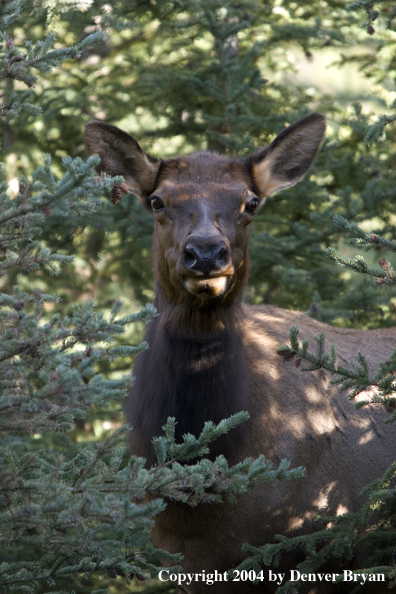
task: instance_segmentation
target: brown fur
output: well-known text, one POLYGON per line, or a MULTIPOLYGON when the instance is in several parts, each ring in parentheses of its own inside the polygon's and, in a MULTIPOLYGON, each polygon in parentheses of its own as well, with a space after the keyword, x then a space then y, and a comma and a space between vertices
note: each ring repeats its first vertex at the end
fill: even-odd
MULTIPOLYGON (((340 394, 322 371, 304 374, 276 354, 277 346, 287 343, 290 325, 298 325, 306 338, 325 330, 328 343, 336 345, 339 361, 346 364, 359 349, 366 353, 372 372, 394 349, 395 330, 370 331, 343 330, 326 326, 300 313, 269 307, 248 307, 237 300, 248 274, 248 232, 255 204, 262 204, 266 195, 300 180, 315 158, 324 130, 324 117, 313 113, 282 132, 270 146, 245 159, 230 159, 208 151, 161 162, 145 154, 135 140, 111 125, 93 121, 86 127, 87 146, 91 153, 99 152, 104 171, 124 175, 126 183, 156 219, 153 252, 158 317, 150 323, 146 335, 150 349, 139 356, 134 370, 136 378, 129 402, 128 418, 134 428, 131 445, 132 452, 155 462, 151 439, 160 433, 168 415, 177 417, 177 440, 188 432, 198 435, 207 419, 217 422, 243 409, 250 413, 251 419, 213 445, 210 456, 225 454, 231 464, 262 453, 277 465, 285 457, 295 466, 305 465, 308 477, 294 481, 265 483, 239 499, 238 505, 189 506, 171 503, 158 517, 152 538, 157 547, 184 554, 183 570, 190 573, 224 571, 236 566, 243 558, 241 546, 245 541, 257 546, 272 541, 276 534, 294 535, 312 532, 317 514, 335 514, 357 509, 359 490, 379 476, 394 459, 396 451, 392 428, 383 424, 384 411, 377 405, 355 411, 345 394, 340 394)), ((272 592, 277 588, 265 581, 258 588, 248 582, 204 584, 195 582, 179 591, 189 594, 228 593, 272 592)), ((351 587, 312 583, 305 592, 350 591, 351 587)), ((278 572, 293 568, 297 559, 291 560, 278 572)), ((383 591, 380 584, 373 589, 377 594, 383 591)))

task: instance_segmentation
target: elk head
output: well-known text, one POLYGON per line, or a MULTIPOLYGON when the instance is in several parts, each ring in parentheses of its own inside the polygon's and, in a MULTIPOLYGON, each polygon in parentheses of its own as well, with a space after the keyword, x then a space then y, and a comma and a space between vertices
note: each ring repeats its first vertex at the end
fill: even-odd
POLYGON ((245 158, 232 158, 206 151, 162 161, 145 153, 133 138, 113 125, 94 120, 87 125, 85 136, 88 153, 100 155, 101 161, 99 171, 114 175, 122 175, 129 190, 135 194, 155 219, 153 258, 156 281, 171 303, 192 302, 198 308, 210 305, 226 305, 234 301, 248 275, 248 228, 266 197, 281 189, 294 185, 303 177, 314 160, 325 130, 325 117, 318 112, 305 117, 287 128, 268 146, 245 158))

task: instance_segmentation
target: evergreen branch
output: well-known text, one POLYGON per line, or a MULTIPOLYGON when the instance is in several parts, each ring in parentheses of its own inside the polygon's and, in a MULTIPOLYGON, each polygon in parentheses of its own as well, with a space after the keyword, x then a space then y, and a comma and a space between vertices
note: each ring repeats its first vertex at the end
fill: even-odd
MULTIPOLYGON (((148 492, 194 505, 200 502, 219 502, 224 495, 230 501, 234 501, 236 496, 252 488, 260 480, 285 479, 304 475, 302 469, 288 470, 288 463, 284 460, 277 471, 263 456, 256 460, 248 459, 232 467, 228 466, 227 461, 221 456, 214 461, 202 460, 192 465, 182 466, 179 461, 192 456, 192 442, 187 435, 183 444, 176 444, 171 436, 174 428, 174 419, 169 419, 165 428, 168 452, 177 451, 170 469, 165 464, 145 470, 143 459, 133 457, 124 465, 124 448, 114 448, 129 428, 125 426, 112 434, 98 447, 88 446, 71 460, 45 463, 39 453, 14 460, 9 453, 0 469, 0 480, 9 499, 7 510, 0 513, 1 541, 10 547, 15 530, 21 533, 17 542, 45 552, 38 563, 3 563, 0 567, 0 585, 6 588, 11 581, 17 588, 29 579, 39 583, 51 576, 62 582, 83 572, 91 576, 107 567, 124 564, 124 576, 131 572, 131 564, 135 564, 142 576, 156 576, 157 568, 147 563, 145 552, 130 552, 129 546, 120 549, 120 543, 126 544, 131 538, 138 539, 151 554, 164 556, 164 552, 148 547, 149 532, 154 516, 165 507, 159 498, 138 504, 130 502, 130 494, 139 500, 148 492), (107 558, 111 558, 111 563, 97 562, 97 545, 107 548, 107 558), (18 500, 21 489, 24 494, 23 506, 18 500), (42 517, 46 517, 45 530, 42 517), (120 493, 127 495, 120 499, 120 493)), ((209 422, 195 442, 196 453, 219 436, 247 418, 246 413, 240 413, 215 425, 209 422)), ((167 555, 168 559, 177 562, 178 556, 167 555)))
MULTIPOLYGON (((276 537, 276 543, 255 547, 245 544, 242 549, 251 555, 238 566, 238 570, 260 569, 262 565, 270 566, 279 562, 284 554, 292 552, 301 558, 301 553, 305 558, 296 565, 296 569, 302 573, 318 573, 323 565, 332 560, 352 559, 358 550, 363 546, 369 555, 365 562, 365 567, 354 571, 353 574, 385 574, 389 587, 394 586, 396 577, 393 562, 395 529, 396 475, 396 462, 394 462, 384 475, 364 489, 360 497, 366 496, 366 500, 357 512, 349 512, 331 517, 320 518, 316 519, 326 527, 311 534, 289 538, 280 535, 276 537)), ((277 590, 277 594, 287 594, 292 586, 298 592, 301 583, 287 581, 277 590)), ((339 574, 337 582, 343 581, 343 575, 339 574)))
POLYGON ((366 28, 367 32, 371 35, 376 32, 373 26, 374 20, 375 22, 380 14, 378 10, 375 10, 375 5, 379 5, 390 4, 390 8, 387 10, 388 14, 387 23, 387 28, 391 28, 392 22, 396 15, 396 10, 391 8, 393 4, 393 0, 356 0, 346 7, 346 10, 350 12, 363 8, 366 13, 368 20, 363 26, 366 28))
MULTIPOLYGON (((384 258, 378 259, 381 269, 370 267, 362 256, 358 255, 351 259, 340 255, 332 248, 328 247, 325 252, 326 257, 340 265, 362 274, 375 277, 377 285, 394 285, 396 281, 395 271, 389 261, 384 258)), ((333 222, 337 227, 345 229, 355 236, 348 240, 348 244, 362 248, 366 251, 375 248, 386 248, 396 252, 396 243, 394 240, 390 241, 375 233, 367 233, 360 228, 356 223, 350 222, 342 216, 338 215, 333 218, 333 222)))
POLYGON ((96 181, 96 173, 93 168, 99 163, 98 157, 90 157, 85 164, 80 158, 72 159, 66 158, 62 161, 67 173, 59 180, 55 179, 50 168, 51 160, 47 154, 44 158, 44 165, 38 168, 33 175, 33 181, 29 184, 24 178, 20 182, 20 191, 16 201, 10 200, 3 183, 0 193, 0 208, 3 212, 0 216, 0 228, 2 232, 2 251, 6 259, 0 263, 0 276, 4 275, 6 271, 16 267, 20 267, 25 270, 35 270, 43 266, 47 267, 52 274, 57 274, 59 265, 69 263, 72 257, 58 254, 52 254, 48 248, 43 248, 38 242, 33 240, 33 236, 41 231, 39 224, 44 217, 59 214, 67 217, 72 209, 78 214, 91 213, 98 209, 103 203, 101 197, 103 191, 108 192, 123 178, 118 177, 112 178, 104 175, 100 187, 96 181), (12 248, 22 240, 28 240, 27 245, 16 254, 12 248))
MULTIPOLYGON (((74 46, 49 51, 55 40, 55 35, 51 32, 44 41, 39 41, 34 45, 29 41, 25 41, 26 50, 24 51, 17 47, 13 39, 7 36, 5 32, 0 33, 0 51, 3 50, 1 57, 3 61, 3 68, 0 72, 0 81, 7 79, 19 81, 31 89, 37 84, 38 78, 29 73, 30 69, 35 69, 42 73, 47 73, 58 66, 66 59, 80 57, 82 51, 99 43, 103 43, 107 38, 104 32, 98 31, 89 35, 81 42, 74 46)), ((0 116, 9 117, 17 115, 23 108, 33 114, 38 114, 42 111, 29 102, 33 95, 32 90, 22 92, 12 92, 9 96, 7 101, 0 106, 0 116)), ((21 5, 16 3, 12 13, 14 19, 20 13, 21 5)))
POLYGON ((374 123, 369 126, 367 133, 364 140, 364 144, 369 145, 374 142, 376 142, 380 139, 385 137, 385 127, 392 122, 396 121, 396 115, 390 116, 384 114, 377 117, 377 119, 374 123))
MULTIPOLYGON (((213 462, 205 459, 187 466, 180 463, 207 454, 208 445, 248 418, 246 413, 239 413, 217 425, 207 422, 199 437, 184 436, 182 444, 176 444, 173 438, 169 438, 169 431, 173 431, 175 422, 174 418, 169 418, 163 429, 167 434, 167 438, 159 437, 154 439, 156 443, 160 440, 167 440, 166 453, 167 461, 163 463, 146 470, 143 459, 131 458, 123 473, 128 483, 128 492, 138 500, 143 499, 146 490, 154 495, 168 498, 195 506, 202 500, 208 503, 221 501, 224 496, 230 502, 235 502, 237 496, 253 488, 258 481, 285 480, 304 476, 304 470, 300 467, 289 471, 289 463, 284 459, 277 470, 273 469, 273 464, 261 456, 255 460, 249 458, 240 463, 230 467, 224 457, 220 456, 213 462)), ((93 469, 101 464, 104 454, 112 443, 126 430, 126 426, 107 438, 93 453, 92 448, 87 448, 81 454, 78 460, 63 465, 64 477, 71 482, 71 490, 76 493, 83 493, 87 485, 94 486, 101 493, 118 492, 120 485, 109 477, 105 483, 97 482, 93 469)))
POLYGON ((19 0, 15 0, 8 2, 2 0, 0 7, 0 30, 3 30, 13 23, 22 11, 22 2, 19 0))
POLYGON ((370 276, 375 277, 377 285, 394 285, 396 282, 395 272, 389 261, 384 258, 380 258, 378 262, 381 265, 382 269, 374 268, 370 267, 362 256, 359 255, 355 256, 351 259, 340 255, 334 249, 330 247, 326 249, 325 254, 329 259, 344 267, 359 273, 370 276))
POLYGON ((396 240, 388 240, 376 233, 367 233, 360 228, 355 222, 351 222, 340 215, 336 215, 333 219, 334 225, 340 228, 345 229, 355 236, 347 242, 351 244, 359 246, 366 245, 372 246, 372 248, 380 248, 378 247, 389 249, 392 251, 396 251, 396 240))
MULTIPOLYGON (((393 374, 396 369, 396 350, 392 354, 388 363, 380 365, 374 376, 370 376, 369 369, 366 359, 361 351, 357 355, 358 364, 352 362, 350 369, 337 364, 337 354, 334 346, 330 346, 330 353, 325 353, 325 335, 322 331, 318 336, 313 336, 318 350, 314 353, 308 351, 309 341, 303 340, 301 347, 298 340, 299 328, 293 325, 290 329, 290 346, 282 346, 277 349, 278 354, 286 360, 290 360, 297 356, 296 366, 300 367, 302 359, 310 363, 309 367, 301 367, 301 371, 312 371, 323 369, 338 377, 329 383, 334 384, 339 384, 341 390, 347 390, 354 388, 348 398, 352 399, 368 388, 376 388, 375 396, 368 397, 365 401, 360 400, 354 407, 358 408, 373 403, 380 403, 389 410, 393 410, 396 406, 396 380, 393 374)), ((389 421, 394 420, 393 416, 389 421)))

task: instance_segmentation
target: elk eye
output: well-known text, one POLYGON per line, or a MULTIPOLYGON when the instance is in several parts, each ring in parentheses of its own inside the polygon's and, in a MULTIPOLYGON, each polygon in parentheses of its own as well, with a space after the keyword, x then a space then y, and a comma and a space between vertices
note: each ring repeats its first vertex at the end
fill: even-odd
POLYGON ((258 198, 254 198, 247 203, 246 204, 245 208, 248 212, 253 213, 257 210, 259 203, 259 202, 258 198))
POLYGON ((159 197, 158 196, 154 196, 151 200, 151 204, 152 208, 154 211, 158 211, 164 208, 164 204, 163 200, 159 197))

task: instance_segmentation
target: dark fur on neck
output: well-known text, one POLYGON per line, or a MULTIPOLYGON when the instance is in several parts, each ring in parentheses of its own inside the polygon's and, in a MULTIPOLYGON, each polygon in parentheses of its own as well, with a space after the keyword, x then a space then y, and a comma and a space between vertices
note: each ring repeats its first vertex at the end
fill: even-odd
MULTIPOLYGON (((249 408, 247 397, 247 369, 240 326, 240 307, 238 303, 226 308, 207 307, 198 310, 182 305, 177 306, 163 303, 159 315, 150 323, 145 338, 149 344, 149 350, 139 355, 134 370, 136 378, 129 401, 129 421, 135 429, 132 433, 132 453, 146 457, 149 465, 155 462, 151 441, 154 436, 163 434, 162 427, 169 415, 177 418, 176 441, 181 443, 183 434, 190 433, 198 437, 207 419, 217 423, 233 414, 249 408)), ((222 453, 231 461, 236 457, 233 453, 234 445, 243 435, 247 422, 215 442, 211 447, 210 459, 222 453)))

